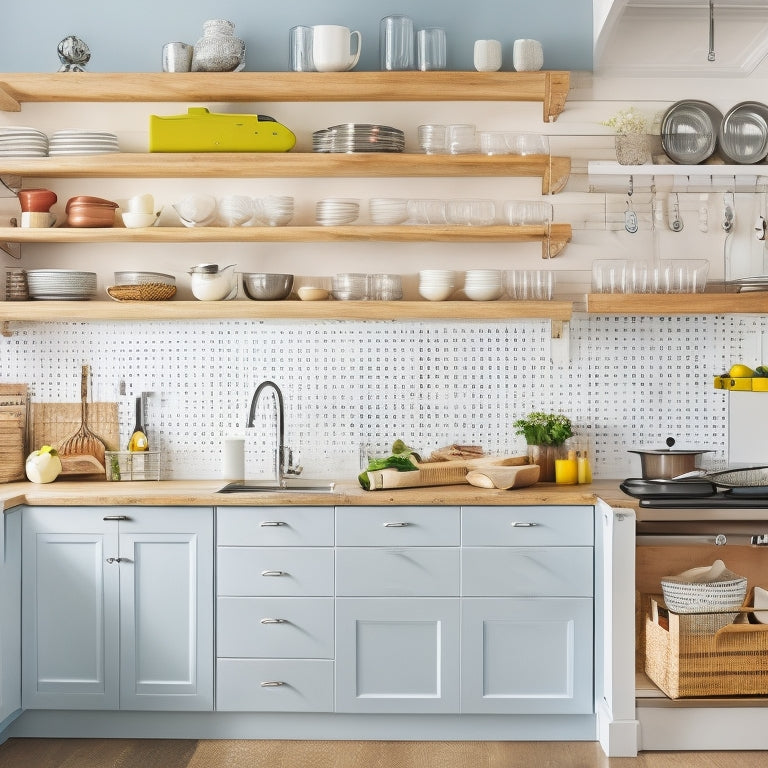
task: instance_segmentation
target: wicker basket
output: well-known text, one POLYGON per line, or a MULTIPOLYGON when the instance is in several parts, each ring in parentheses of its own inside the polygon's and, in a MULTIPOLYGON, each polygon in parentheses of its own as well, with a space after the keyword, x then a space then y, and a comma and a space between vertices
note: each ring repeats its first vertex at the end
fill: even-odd
POLYGON ((176 286, 163 283, 145 283, 133 285, 119 285, 108 287, 107 292, 109 296, 118 301, 158 301, 171 299, 176 293, 176 286))
MULTIPOLYGON (((768 695, 768 625, 731 622, 732 612, 721 613, 679 614, 665 608, 660 597, 651 597, 645 624, 645 673, 669 698, 756 695, 768 695)), ((751 591, 739 613, 744 616, 751 611, 752 596, 751 591)))

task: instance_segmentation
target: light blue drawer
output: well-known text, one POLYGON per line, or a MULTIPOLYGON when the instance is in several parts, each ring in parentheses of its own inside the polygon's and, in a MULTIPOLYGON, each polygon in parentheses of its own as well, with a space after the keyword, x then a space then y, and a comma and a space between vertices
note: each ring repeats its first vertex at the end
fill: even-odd
POLYGON ((589 547, 527 547, 511 548, 489 547, 470 547, 462 549, 462 596, 525 596, 589 597, 593 595, 593 549, 589 547))
POLYGON ((217 601, 217 657, 304 658, 321 658, 332 659, 334 655, 334 609, 333 598, 297 598, 219 597, 217 601))
POLYGON ((332 712, 334 703, 334 662, 329 660, 304 660, 218 659, 217 664, 217 678, 216 711, 317 712, 332 712))
POLYGON ((336 588, 338 596, 370 596, 374 597, 413 596, 441 597, 458 596, 460 580, 460 557, 458 548, 339 548, 336 555, 336 588))
POLYGON ((336 509, 336 546, 458 546, 460 542, 460 507, 442 507, 398 506, 394 507, 345 507, 336 509))
POLYGON ((462 545, 467 546, 590 546, 594 543, 594 508, 590 506, 506 506, 502 507, 462 507, 462 545))
POLYGON ((334 507, 312 507, 282 506, 268 507, 254 506, 252 507, 218 507, 216 512, 217 520, 217 545, 230 546, 334 546, 334 507))
POLYGON ((217 572, 218 596, 332 596, 334 588, 334 554, 331 548, 298 548, 217 547, 217 572))

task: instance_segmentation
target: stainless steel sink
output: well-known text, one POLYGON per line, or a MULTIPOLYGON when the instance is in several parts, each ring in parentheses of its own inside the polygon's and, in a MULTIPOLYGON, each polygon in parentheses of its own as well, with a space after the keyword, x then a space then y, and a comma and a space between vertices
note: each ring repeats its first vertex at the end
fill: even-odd
POLYGON ((276 493, 293 493, 300 492, 323 493, 332 493, 336 485, 335 481, 319 479, 303 478, 286 478, 278 485, 274 481, 236 482, 230 483, 217 491, 217 493, 257 493, 261 492, 276 493))

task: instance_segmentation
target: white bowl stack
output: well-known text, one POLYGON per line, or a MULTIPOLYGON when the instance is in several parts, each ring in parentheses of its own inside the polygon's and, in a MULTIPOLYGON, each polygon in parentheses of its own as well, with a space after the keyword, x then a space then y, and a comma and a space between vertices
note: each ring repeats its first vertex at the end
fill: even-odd
POLYGON ((318 224, 325 226, 335 226, 351 224, 355 222, 359 215, 359 201, 353 199, 329 198, 321 200, 316 203, 316 220, 318 224))
POLYGON ((291 196, 282 196, 270 195, 260 199, 261 207, 259 215, 269 226, 285 226, 292 220, 294 213, 294 198, 291 196))
POLYGON ((477 269, 465 271, 465 279, 464 292, 468 299, 478 301, 490 301, 499 299, 503 295, 502 271, 493 269, 477 269))
POLYGON ((404 198, 371 198, 369 201, 369 212, 372 223, 376 225, 396 225, 405 222, 408 218, 408 200, 404 198))
POLYGON ((443 301, 449 299, 453 293, 455 288, 455 272, 450 270, 423 270, 419 272, 419 286, 418 291, 422 298, 431 301, 443 301))

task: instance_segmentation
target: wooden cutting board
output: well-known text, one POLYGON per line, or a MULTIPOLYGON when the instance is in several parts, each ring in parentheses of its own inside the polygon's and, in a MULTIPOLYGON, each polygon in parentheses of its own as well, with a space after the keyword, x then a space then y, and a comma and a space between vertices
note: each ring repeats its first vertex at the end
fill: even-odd
MULTIPOLYGON (((32 403, 30 411, 30 426, 29 430, 31 451, 43 445, 55 445, 70 436, 81 424, 81 403, 77 403, 32 403)), ((118 402, 92 402, 87 404, 87 418, 89 427, 105 442, 108 450, 119 450, 118 402)))

